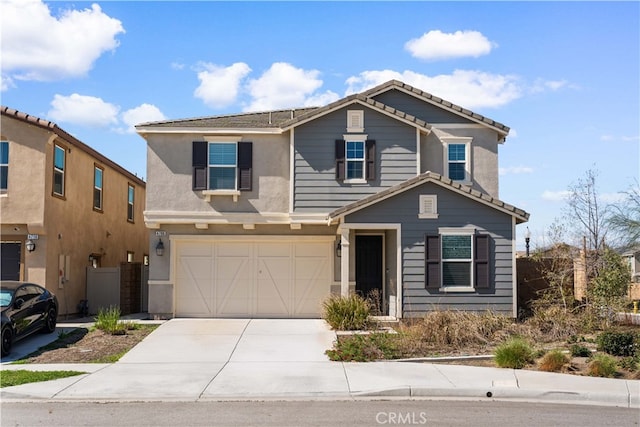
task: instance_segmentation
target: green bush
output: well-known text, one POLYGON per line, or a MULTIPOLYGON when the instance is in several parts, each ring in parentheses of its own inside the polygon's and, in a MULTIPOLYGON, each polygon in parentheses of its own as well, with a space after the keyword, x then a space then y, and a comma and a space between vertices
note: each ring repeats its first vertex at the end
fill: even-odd
POLYGON ((611 331, 607 332, 604 332, 597 337, 598 349, 612 355, 616 356, 627 357, 634 356, 638 350, 639 344, 637 335, 631 332, 616 332, 611 331))
POLYGON ((357 294, 352 294, 347 297, 336 295, 332 295, 323 302, 323 317, 333 330, 359 330, 366 329, 370 323, 370 316, 371 310, 369 302, 357 294))
POLYGON ((615 358, 609 355, 605 354, 596 354, 591 361, 588 366, 588 375, 592 376, 601 377, 614 377, 617 372, 617 362, 615 358))
POLYGON ((539 369, 543 371, 552 372, 559 372, 566 363, 568 363, 568 358, 562 351, 558 350, 552 350, 544 355, 540 363, 539 369))
POLYGON ((572 357, 590 357, 592 353, 590 349, 584 346, 576 344, 572 344, 570 348, 570 352, 572 357))
POLYGON ((334 345, 334 348, 325 352, 332 361, 346 361, 365 362, 384 359, 392 359, 400 357, 399 344, 399 335, 395 334, 381 333, 374 333, 370 334, 361 334, 349 336, 343 336, 338 339, 334 345))
POLYGON ((508 368, 521 369, 533 361, 533 350, 527 342, 519 338, 513 338, 498 346, 495 351, 495 356, 494 360, 499 367, 508 368))
POLYGON ((107 309, 101 308, 98 312, 95 324, 96 328, 113 335, 122 335, 126 333, 127 327, 126 323, 120 323, 119 320, 121 312, 118 307, 111 306, 107 309))
POLYGON ((620 358, 619 365, 620 367, 627 370, 631 372, 635 372, 639 369, 640 365, 640 357, 636 356, 634 357, 625 357, 621 359, 620 358))

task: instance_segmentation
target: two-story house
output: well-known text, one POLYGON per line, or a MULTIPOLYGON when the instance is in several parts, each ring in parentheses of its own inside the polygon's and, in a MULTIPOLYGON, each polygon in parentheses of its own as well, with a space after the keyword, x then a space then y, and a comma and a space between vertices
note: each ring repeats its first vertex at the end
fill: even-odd
POLYGON ((419 316, 433 309, 488 310, 516 315, 515 226, 528 220, 528 213, 498 200, 498 146, 505 141, 509 127, 398 81, 392 81, 321 107, 163 121, 138 125, 137 132, 148 141, 148 179, 145 221, 150 231, 149 312, 159 316, 223 317, 319 317, 323 300, 332 292, 345 295, 353 291, 377 297, 382 314, 398 318, 419 316))
POLYGON ((143 262, 148 256, 148 231, 144 225, 145 182, 66 132, 52 122, 3 106, 0 111, 0 159, 1 275, 3 280, 22 280, 40 284, 58 295, 60 314, 76 314, 79 301, 87 298, 87 267, 115 267, 124 262, 143 262))

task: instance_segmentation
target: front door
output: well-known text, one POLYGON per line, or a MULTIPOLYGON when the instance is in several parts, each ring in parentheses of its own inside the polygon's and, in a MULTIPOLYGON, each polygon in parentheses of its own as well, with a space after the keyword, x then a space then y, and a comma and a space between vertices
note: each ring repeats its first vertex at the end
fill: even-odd
POLYGON ((1 261, 0 270, 1 280, 12 280, 16 281, 20 280, 20 257, 21 243, 17 242, 1 242, 1 261))
POLYGON ((366 298, 370 298, 374 304, 374 308, 375 314, 382 314, 383 282, 383 237, 379 235, 356 235, 356 292, 366 298))

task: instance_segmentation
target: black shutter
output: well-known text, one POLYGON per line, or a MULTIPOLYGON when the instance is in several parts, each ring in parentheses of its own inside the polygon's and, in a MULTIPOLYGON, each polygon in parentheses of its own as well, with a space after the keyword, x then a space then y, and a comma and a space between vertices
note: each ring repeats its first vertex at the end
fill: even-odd
POLYGON ((252 142, 238 142, 238 189, 242 191, 252 191, 252 142))
POLYGON ((336 180, 344 180, 346 175, 345 174, 345 140, 336 140, 335 143, 336 172, 336 180))
POLYGON ((490 255, 490 237, 487 235, 475 235, 474 273, 474 284, 476 289, 489 289, 490 287, 489 261, 490 255))
POLYGON ((208 155, 208 143, 205 141, 194 141, 192 144, 192 155, 193 177, 193 181, 192 186, 193 190, 207 190, 207 177, 208 155))
POLYGON ((366 164, 366 180, 375 180, 376 176, 376 159, 375 140, 366 140, 365 144, 366 148, 365 156, 366 164))
POLYGON ((439 235, 425 235, 425 284, 426 288, 435 289, 439 288, 441 285, 441 241, 439 235))

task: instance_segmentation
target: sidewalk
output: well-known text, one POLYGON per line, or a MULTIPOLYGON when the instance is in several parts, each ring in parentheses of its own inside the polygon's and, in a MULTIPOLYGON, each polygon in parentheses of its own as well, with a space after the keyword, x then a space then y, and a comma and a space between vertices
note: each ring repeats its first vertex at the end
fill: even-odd
POLYGON ((328 361, 324 352, 336 338, 323 321, 316 320, 175 319, 165 323, 116 363, 110 364, 2 365, 2 369, 56 370, 74 370, 88 373, 75 377, 5 388, 0 391, 1 401, 182 401, 290 399, 357 399, 386 398, 465 399, 480 400, 493 399, 537 402, 582 404, 640 408, 640 381, 598 378, 520 370, 412 362, 341 363, 328 361))

